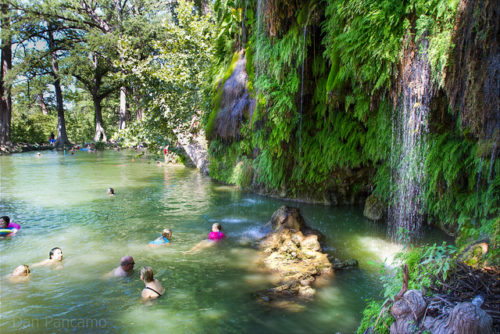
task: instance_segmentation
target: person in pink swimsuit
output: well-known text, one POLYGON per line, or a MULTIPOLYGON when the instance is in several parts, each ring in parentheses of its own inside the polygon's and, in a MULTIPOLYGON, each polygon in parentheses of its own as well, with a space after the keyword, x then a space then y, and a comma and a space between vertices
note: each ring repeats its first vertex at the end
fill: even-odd
POLYGON ((209 234, 208 239, 216 242, 221 240, 225 238, 225 236, 223 232, 222 233, 222 228, 220 223, 214 223, 212 226, 212 230, 209 234))
POLYGON ((212 226, 212 230, 209 234, 207 239, 202 241, 197 244, 190 250, 185 253, 187 254, 191 254, 199 251, 206 248, 210 247, 214 245, 225 238, 225 234, 222 232, 222 228, 220 223, 214 223, 212 226))

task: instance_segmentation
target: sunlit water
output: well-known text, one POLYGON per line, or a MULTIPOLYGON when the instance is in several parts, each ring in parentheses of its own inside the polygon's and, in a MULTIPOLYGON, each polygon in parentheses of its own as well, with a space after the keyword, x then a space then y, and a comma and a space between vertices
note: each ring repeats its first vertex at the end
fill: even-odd
POLYGON ((150 160, 133 158, 135 153, 100 152, 93 154, 79 152, 74 156, 46 151, 38 158, 33 152, 0 157, 1 192, 0 215, 8 215, 23 227, 16 237, 0 241, 0 333, 98 332, 135 333, 161 332, 176 333, 330 333, 334 332, 351 333, 357 329, 366 298, 378 298, 381 288, 378 282, 379 264, 399 250, 397 246, 387 241, 385 226, 374 224, 363 218, 360 208, 338 208, 292 203, 240 192, 233 188, 214 183, 194 170, 176 166, 160 167, 150 160), (308 223, 325 234, 327 249, 341 259, 356 258, 360 263, 359 269, 338 272, 328 286, 319 289, 317 298, 301 311, 295 312, 268 308, 257 303, 253 292, 270 286, 265 278, 256 273, 253 262, 255 252, 246 242, 261 237, 260 227, 266 223, 277 208, 284 204, 299 206, 308 223), (63 269, 33 268, 30 282, 14 284, 3 278, 19 264, 31 264, 47 258, 49 250, 55 246, 62 247, 65 256, 63 269), (143 265, 150 265, 166 289, 164 296, 147 306, 139 301, 143 285, 137 273, 143 265), (228 237, 222 244, 197 254, 187 255, 183 253, 205 237, 214 221, 220 221, 228 237), (131 278, 104 280, 103 275, 119 265, 119 259, 125 255, 132 255, 136 263, 136 272, 131 278), (173 240, 170 246, 154 249, 145 246, 165 227, 173 229, 173 240), (106 195, 106 188, 114 187, 117 195, 113 197, 106 195))

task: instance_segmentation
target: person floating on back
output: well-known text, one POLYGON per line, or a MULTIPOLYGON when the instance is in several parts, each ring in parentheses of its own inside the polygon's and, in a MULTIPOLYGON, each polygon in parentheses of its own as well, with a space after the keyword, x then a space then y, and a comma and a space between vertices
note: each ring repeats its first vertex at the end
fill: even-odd
POLYGON ((54 266, 55 269, 59 269, 63 267, 62 265, 63 255, 62 249, 59 247, 55 247, 50 250, 49 255, 49 259, 44 260, 40 262, 36 263, 31 266, 33 268, 41 266, 54 266))
POLYGON ((10 221, 10 218, 7 216, 3 216, 1 217, 0 218, 0 238, 6 237, 10 237, 14 235, 21 229, 20 225, 10 221))
POLYGON ((163 245, 169 245, 172 237, 172 231, 169 229, 164 229, 162 232, 162 236, 150 242, 149 242, 148 246, 153 247, 155 247, 163 245))
POLYGON ((153 271, 151 267, 146 266, 141 269, 140 275, 140 279, 145 283, 145 287, 142 291, 141 296, 142 300, 144 301, 152 299, 156 299, 163 295, 165 291, 160 282, 156 279, 154 277, 153 271))
POLYGON ((222 231, 222 227, 220 223, 214 223, 212 226, 212 230, 209 234, 207 239, 202 241, 195 245, 192 249, 185 253, 188 254, 194 253, 206 248, 210 247, 214 245, 225 238, 225 234, 222 231))

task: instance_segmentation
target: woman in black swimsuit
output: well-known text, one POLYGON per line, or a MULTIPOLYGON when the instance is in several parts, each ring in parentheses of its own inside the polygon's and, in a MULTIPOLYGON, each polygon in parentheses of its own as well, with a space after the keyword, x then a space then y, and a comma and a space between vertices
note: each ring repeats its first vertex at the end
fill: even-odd
POLYGON ((145 283, 145 288, 143 289, 141 294, 142 300, 146 300, 159 298, 160 296, 164 294, 165 290, 157 279, 155 279, 152 268, 148 266, 146 266, 141 269, 140 275, 140 279, 145 283))

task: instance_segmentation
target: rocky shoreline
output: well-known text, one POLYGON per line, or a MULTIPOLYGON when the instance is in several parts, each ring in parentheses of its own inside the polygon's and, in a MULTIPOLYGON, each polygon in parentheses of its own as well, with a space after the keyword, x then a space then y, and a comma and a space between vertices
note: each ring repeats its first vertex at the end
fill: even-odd
POLYGON ((17 144, 5 145, 0 145, 0 155, 5 155, 14 153, 18 153, 34 151, 52 150, 56 148, 55 147, 49 144, 41 144, 33 143, 35 144, 21 143, 15 143, 17 144))

